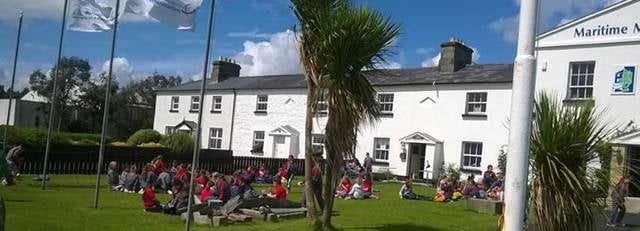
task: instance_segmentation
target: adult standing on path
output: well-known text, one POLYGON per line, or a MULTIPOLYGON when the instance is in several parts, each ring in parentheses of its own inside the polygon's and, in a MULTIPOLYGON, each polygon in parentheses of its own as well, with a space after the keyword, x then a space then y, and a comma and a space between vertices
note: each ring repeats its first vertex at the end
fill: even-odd
POLYGON ((628 195, 628 188, 630 180, 629 177, 625 176, 617 183, 614 189, 611 194, 612 211, 612 215, 610 221, 607 225, 611 227, 619 226, 625 226, 622 221, 626 212, 625 199, 628 195))
POLYGON ((363 162, 364 167, 366 175, 368 175, 369 179, 373 179, 372 174, 372 168, 373 160, 370 156, 370 152, 369 154, 367 151, 366 156, 363 162))

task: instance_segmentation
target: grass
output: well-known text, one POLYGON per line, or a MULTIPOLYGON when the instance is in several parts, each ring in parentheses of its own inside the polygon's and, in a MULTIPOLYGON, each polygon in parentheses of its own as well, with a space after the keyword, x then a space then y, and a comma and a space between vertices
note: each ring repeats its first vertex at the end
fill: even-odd
MULTIPOLYGON (((17 186, 7 187, 0 187, 0 196, 5 197, 7 214, 6 229, 11 230, 145 230, 183 230, 184 224, 179 217, 160 214, 143 212, 140 195, 109 191, 104 186, 101 190, 100 207, 93 210, 94 176, 52 175, 47 190, 41 192, 39 182, 30 181, 31 176, 26 176, 17 186)), ((378 184, 373 187, 380 192, 381 200, 336 201, 334 223, 339 229, 346 230, 467 230, 480 231, 497 229, 497 217, 472 212, 465 209, 464 202, 438 203, 423 201, 403 201, 398 198, 399 184, 378 184)), ((197 226, 192 230, 281 230, 306 230, 308 224, 306 219, 296 219, 270 223, 257 222, 213 228, 206 226, 197 226)), ((289 196, 291 200, 300 200, 302 187, 294 186, 289 196)), ((435 190, 426 187, 416 186, 416 193, 430 196, 435 190)), ((158 194, 160 201, 167 201, 169 196, 165 194, 158 194)))

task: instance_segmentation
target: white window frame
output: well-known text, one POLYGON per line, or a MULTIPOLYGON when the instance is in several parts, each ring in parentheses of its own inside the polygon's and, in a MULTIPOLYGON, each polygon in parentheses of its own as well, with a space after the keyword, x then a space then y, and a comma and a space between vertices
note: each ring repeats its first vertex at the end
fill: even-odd
POLYGON ((266 113, 268 109, 268 95, 257 95, 256 100, 256 108, 255 112, 264 113, 266 113), (259 106, 264 105, 264 109, 259 108, 261 107, 259 106))
POLYGON ((322 114, 327 114, 328 112, 328 105, 326 99, 326 94, 321 94, 323 93, 319 94, 317 102, 317 113, 322 114))
POLYGON ((393 114, 394 99, 395 97, 393 93, 381 93, 377 95, 377 96, 380 108, 380 112, 383 114, 393 114))
POLYGON ((222 110, 222 97, 220 96, 213 96, 212 99, 212 107, 211 112, 221 112, 222 110))
POLYGON ((173 126, 165 126, 165 135, 169 135, 173 134, 173 133, 175 129, 175 127, 173 126))
POLYGON ((482 115, 486 114, 488 97, 488 93, 486 92, 467 92, 466 96, 465 113, 466 114, 478 115, 482 115), (478 111, 475 110, 478 109, 478 111))
POLYGON ((466 141, 462 141, 462 148, 461 152, 462 156, 460 166, 465 169, 481 169, 482 158, 483 148, 483 142, 466 141), (465 158, 470 158, 467 164, 465 158))
POLYGON ((325 151, 325 135, 323 134, 312 134, 312 150, 314 150, 314 154, 316 150, 320 150, 323 155, 324 155, 325 151))
POLYGON ((200 97, 198 96, 191 96, 191 98, 190 111, 195 112, 199 111, 201 107, 200 97))
POLYGON ((570 62, 569 67, 567 95, 567 99, 576 100, 587 100, 593 98, 594 84, 594 78, 596 63, 595 61, 585 61, 581 62, 570 62))
POLYGON ((223 133, 223 129, 221 128, 210 128, 209 131, 209 143, 208 147, 211 149, 222 149, 222 145, 223 137, 222 139, 223 133))
POLYGON ((177 96, 172 96, 171 98, 170 111, 178 111, 179 109, 179 98, 181 97, 177 96))
POLYGON ((389 160, 390 146, 390 138, 384 137, 376 137, 374 138, 373 147, 373 154, 374 160, 384 162, 388 162, 389 160), (381 143, 380 145, 378 144, 381 143))
POLYGON ((264 148, 265 138, 266 134, 265 131, 261 131, 255 130, 257 131, 253 131, 253 140, 251 150, 254 153, 262 153, 264 152, 264 148), (262 150, 257 151, 255 148, 258 143, 261 143, 262 145, 262 150), (258 137, 258 134, 262 133, 262 137, 258 137))

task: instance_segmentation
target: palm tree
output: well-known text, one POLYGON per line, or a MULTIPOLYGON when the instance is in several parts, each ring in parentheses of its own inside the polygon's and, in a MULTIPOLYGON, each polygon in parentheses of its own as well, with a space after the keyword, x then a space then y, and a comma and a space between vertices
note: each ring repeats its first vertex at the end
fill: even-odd
MULTIPOLYGON (((294 12, 299 22, 300 30, 299 38, 301 63, 305 72, 308 90, 305 135, 305 182, 311 182, 312 149, 311 144, 312 121, 316 115, 317 100, 321 93, 325 98, 329 111, 325 132, 326 162, 326 174, 323 187, 324 209, 319 222, 324 229, 332 229, 331 218, 338 171, 342 165, 344 158, 352 158, 358 131, 362 125, 368 122, 373 123, 378 119, 380 113, 375 90, 369 82, 367 75, 375 74, 376 67, 380 64, 386 62, 385 58, 391 53, 389 49, 393 40, 399 34, 400 26, 378 12, 363 6, 354 7, 349 0, 291 0, 294 12)), ((305 190, 307 197, 308 213, 314 224, 318 224, 311 184, 306 184, 305 190)))
POLYGON ((597 161, 612 153, 602 153, 607 144, 606 139, 610 135, 609 131, 602 122, 602 113, 596 111, 592 102, 569 106, 563 106, 562 102, 542 92, 538 95, 535 107, 535 116, 531 141, 530 163, 532 171, 532 178, 530 184, 530 204, 535 212, 538 227, 543 231, 560 230, 593 230, 594 207, 603 201, 596 200, 600 192, 607 191, 608 184, 599 184, 596 169, 597 161))

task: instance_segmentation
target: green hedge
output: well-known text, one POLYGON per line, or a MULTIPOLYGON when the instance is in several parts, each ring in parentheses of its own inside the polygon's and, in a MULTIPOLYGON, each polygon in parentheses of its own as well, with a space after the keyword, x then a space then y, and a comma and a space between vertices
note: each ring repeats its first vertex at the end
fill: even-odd
POLYGON ((163 137, 160 143, 165 147, 169 148, 173 152, 179 154, 187 154, 193 152, 194 142, 195 142, 192 136, 186 133, 177 132, 170 135, 163 137))
MULTIPOLYGON (((46 147, 47 132, 47 128, 23 127, 9 127, 7 136, 9 145, 18 144, 22 144, 29 147, 46 147)), ((51 141, 53 145, 98 145, 100 141, 100 135, 98 134, 63 133, 53 133, 51 141)), ((7 126, 0 126, 0 134, 4 134, 4 130, 7 126)), ((111 138, 107 136, 107 141, 109 142, 111 138)))
POLYGON ((158 132, 152 129, 142 129, 137 131, 132 135, 130 137, 126 142, 130 145, 138 145, 146 143, 158 143, 162 139, 162 135, 158 132))

